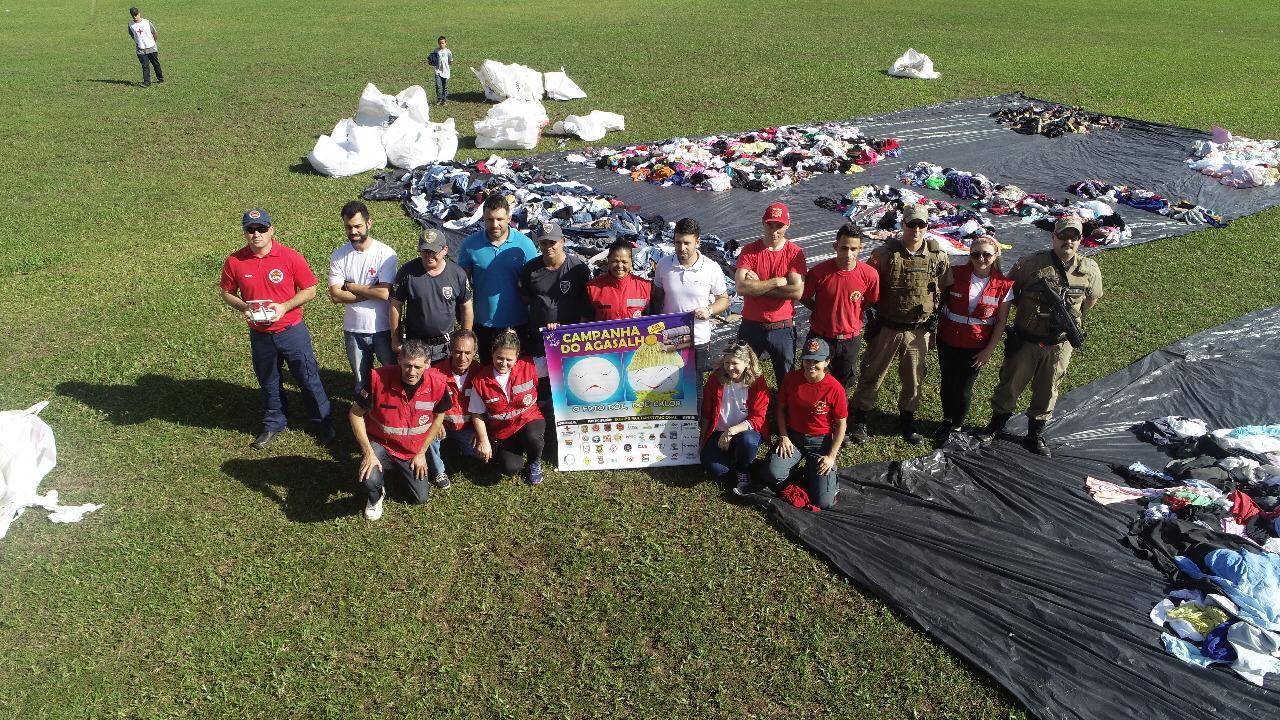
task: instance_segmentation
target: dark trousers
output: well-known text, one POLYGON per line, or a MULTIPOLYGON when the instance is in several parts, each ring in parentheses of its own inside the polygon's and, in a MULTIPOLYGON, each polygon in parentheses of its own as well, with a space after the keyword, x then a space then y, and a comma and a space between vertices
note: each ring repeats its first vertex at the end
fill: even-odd
POLYGON ((729 450, 720 450, 718 443, 724 431, 714 431, 703 446, 700 455, 701 464, 719 478, 729 473, 746 473, 755 459, 762 440, 761 434, 753 429, 731 437, 729 450))
POLYGON ((448 79, 436 74, 435 77, 435 82, 437 102, 442 103, 448 100, 448 79))
POLYGON ((811 333, 810 337, 822 338, 829 346, 831 351, 828 372, 846 389, 846 396, 850 395, 855 386, 856 374, 862 342, 861 335, 842 340, 837 340, 811 333))
POLYGON ((158 57, 158 52, 150 52, 136 55, 142 67, 143 81, 144 86, 149 85, 151 81, 151 68, 154 67, 157 79, 160 83, 164 81, 164 77, 158 57))
POLYGON ((971 405, 973 385, 981 369, 973 367, 973 360, 980 349, 957 348, 939 341, 937 345, 941 385, 940 391, 944 422, 956 427, 963 425, 971 405))
POLYGON ((794 326, 767 330, 763 324, 743 319, 740 323, 737 336, 739 340, 745 341, 762 360, 767 355, 773 366, 777 385, 780 389, 784 376, 793 368, 796 346, 796 330, 794 326))
POLYGON ((427 476, 417 479, 411 461, 392 456, 380 443, 370 441, 374 454, 382 466, 382 471, 372 467, 368 478, 362 483, 369 502, 376 502, 385 492, 386 474, 391 473, 398 474, 408 488, 410 501, 415 504, 422 504, 428 502, 430 485, 427 476))
POLYGON ((321 381, 309 331, 303 322, 299 322, 277 333, 266 333, 250 330, 252 361, 260 386, 264 407, 264 430, 278 432, 284 430, 287 425, 287 409, 283 387, 281 364, 287 364, 303 395, 304 401, 312 422, 323 427, 330 425, 330 403, 321 381))
MULTIPOLYGON (((709 345, 694 346, 697 405, 700 412, 707 376, 713 366, 711 349, 709 345)), ((715 360, 719 361, 722 355, 716 355, 715 360)))
MULTIPOLYGON (((493 341, 507 328, 497 328, 475 324, 473 330, 477 336, 477 356, 483 363, 488 364, 490 360, 493 341)), ((519 336, 522 348, 521 355, 528 355, 540 356, 544 353, 538 353, 534 355, 535 347, 526 347, 529 343, 527 336, 527 325, 521 325, 513 328, 519 336)), ((539 336, 538 347, 541 347, 541 340, 539 336)))
POLYGON ((528 422, 508 438, 495 441, 493 450, 502 472, 507 475, 518 475, 526 465, 540 461, 545 443, 546 422, 542 419, 536 419, 528 422))
POLYGON ((796 465, 803 462, 805 483, 812 503, 823 509, 831 507, 837 494, 838 482, 835 470, 824 475, 817 473, 818 457, 829 453, 833 435, 817 436, 804 435, 788 428, 787 433, 795 449, 791 457, 785 458, 771 451, 768 457, 767 470, 774 486, 780 486, 788 480, 791 472, 796 465))

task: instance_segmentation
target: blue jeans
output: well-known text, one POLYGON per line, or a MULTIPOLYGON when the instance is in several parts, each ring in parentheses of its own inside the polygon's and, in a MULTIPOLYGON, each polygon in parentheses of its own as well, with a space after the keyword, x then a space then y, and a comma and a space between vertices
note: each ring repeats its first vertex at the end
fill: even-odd
POLYGON ((375 356, 381 366, 397 363, 391 344, 390 330, 367 334, 344 331, 344 341, 348 361, 355 378, 355 395, 359 395, 362 389, 368 386, 375 356))
POLYGON ((766 330, 763 324, 743 319, 740 323, 737 336, 739 340, 745 341, 762 360, 767 355, 773 366, 777 385, 780 389, 784 377, 793 367, 796 348, 796 330, 795 326, 766 330))
POLYGON ((374 502, 385 493, 385 475, 394 469, 405 482, 409 490, 411 501, 415 504, 423 504, 429 500, 430 485, 427 476, 417 480, 410 460, 404 460, 391 455, 382 444, 370 441, 371 446, 377 459, 382 466, 382 470, 371 468, 369 476, 362 484, 366 491, 368 500, 374 502))
POLYGON ((479 458, 472 444, 475 434, 474 429, 468 426, 458 430, 449 430, 445 436, 437 439, 429 445, 427 456, 431 468, 437 475, 446 473, 446 468, 441 453, 443 441, 448 440, 456 443, 458 450, 464 457, 479 458))
POLYGON ((706 378, 712 367, 712 352, 709 345, 694 346, 697 406, 700 413, 706 381, 706 378))
POLYGON ((448 97, 448 78, 444 78, 438 74, 435 74, 435 83, 437 102, 441 103, 447 101, 448 97))
POLYGON ((264 408, 264 430, 278 432, 287 428, 287 410, 282 381, 281 365, 286 363, 300 388, 312 422, 322 427, 330 426, 330 403, 321 381, 309 331, 302 321, 277 333, 264 333, 250 329, 252 362, 260 385, 264 408))
POLYGON ((748 430, 731 438, 728 450, 720 450, 718 443, 724 431, 714 431, 703 446, 700 456, 702 464, 718 478, 730 473, 747 473, 756 456, 758 448, 762 441, 762 435, 754 430, 748 430))
POLYGON ((158 58, 158 52, 151 52, 138 54, 138 59, 141 64, 143 79, 143 85, 149 85, 151 81, 151 70, 154 66, 158 82, 164 82, 164 76, 158 58))
POLYGON ((834 502, 838 485, 837 478, 833 468, 832 472, 820 476, 817 470, 818 458, 830 451, 832 435, 807 436, 788 429, 788 435, 796 450, 791 457, 785 458, 771 451, 768 462, 768 471, 774 485, 779 486, 787 480, 793 468, 803 460, 805 464, 804 470, 806 489, 812 503, 823 509, 829 508, 834 502))

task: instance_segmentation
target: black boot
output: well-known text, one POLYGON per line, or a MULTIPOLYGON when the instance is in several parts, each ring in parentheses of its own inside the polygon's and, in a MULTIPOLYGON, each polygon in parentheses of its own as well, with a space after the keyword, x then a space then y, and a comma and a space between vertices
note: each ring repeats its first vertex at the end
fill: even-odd
POLYGON ((1004 429, 1008 421, 1012 417, 1012 413, 994 413, 989 424, 975 435, 980 444, 986 445, 992 442, 1004 429))
POLYGON ((867 412, 860 410, 855 410, 851 413, 850 420, 850 430, 846 436, 846 443, 852 444, 863 445, 869 441, 869 434, 866 422, 867 412))
POLYGON ((900 413, 900 428, 902 436, 907 442, 913 445, 918 445, 923 442, 924 438, 915 428, 915 419, 913 413, 905 412, 900 413))
POLYGON ((1046 457, 1052 457, 1052 453, 1042 435, 1046 422, 1045 420, 1039 420, 1029 419, 1027 434, 1024 440, 1024 446, 1031 452, 1046 457))

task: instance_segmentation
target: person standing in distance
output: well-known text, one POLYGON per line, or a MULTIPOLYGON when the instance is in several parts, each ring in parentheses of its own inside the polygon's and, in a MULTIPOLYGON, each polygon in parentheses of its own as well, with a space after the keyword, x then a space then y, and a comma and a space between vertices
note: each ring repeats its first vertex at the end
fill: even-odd
POLYGON ((437 39, 437 48, 428 55, 428 63, 435 68, 434 74, 437 103, 442 105, 448 102, 448 82, 451 76, 451 65, 453 54, 451 50, 447 48, 447 38, 442 35, 437 39))
POLYGON ((675 223, 673 243, 676 254, 659 259, 654 275, 652 294, 652 305, 659 314, 692 312, 694 319, 693 336, 699 403, 702 398, 707 373, 711 368, 710 344, 712 332, 712 318, 728 309, 730 302, 725 274, 718 264, 700 253, 700 227, 693 218, 683 218, 675 223))
POLYGON ((373 224, 366 204, 356 200, 344 204, 341 214, 348 243, 337 248, 330 256, 328 283, 329 296, 333 303, 344 305, 343 325, 345 350, 354 378, 354 392, 357 396, 368 384, 375 357, 380 365, 385 366, 396 363, 391 340, 388 297, 396 276, 397 256, 395 250, 369 235, 373 224))
POLYGON ((526 337, 530 310, 519 293, 519 280, 522 269, 539 255, 532 240, 520 231, 510 227, 510 205, 504 195, 492 195, 484 201, 482 213, 484 228, 464 239, 459 252, 458 263, 470 276, 474 298, 475 324, 473 328, 477 334, 482 361, 487 362, 494 341, 507 327, 526 337))
POLYGON ((927 360, 936 313, 942 297, 954 280, 946 253, 935 241, 926 239, 929 212, 924 206, 912 204, 903 209, 901 238, 891 240, 873 251, 868 264, 876 270, 880 277, 879 299, 876 305, 879 327, 862 356, 858 384, 850 404, 853 411, 851 437, 855 443, 862 444, 870 440, 866 424, 867 414, 875 404, 880 387, 892 362, 897 361, 901 388, 898 404, 901 436, 910 444, 920 444, 924 438, 915 428, 915 413, 920 403, 920 389, 927 372, 927 360))
POLYGON ((165 81, 164 76, 158 57, 158 47, 157 43, 158 33, 151 21, 141 16, 140 10, 136 7, 131 7, 129 11, 131 18, 128 28, 129 37, 135 42, 138 60, 141 64, 143 78, 142 87, 149 87, 151 83, 151 68, 155 70, 157 82, 161 83, 165 81))
POLYGON ((246 245, 225 259, 220 281, 221 297, 227 305, 242 313, 248 324, 254 370, 259 382, 264 406, 263 430, 250 445, 257 449, 265 448, 287 427, 287 419, 280 365, 287 364, 302 392, 306 406, 322 443, 332 442, 335 435, 330 416, 330 403, 321 381, 310 334, 302 318, 302 305, 315 299, 317 280, 300 253, 275 241, 275 229, 266 210, 255 208, 244 213, 242 223, 246 245))
POLYGON ((426 228, 420 234, 418 245, 419 257, 405 263, 396 275, 390 306, 391 341, 393 350, 398 351, 403 338, 420 340, 430 347, 432 363, 438 361, 448 353, 448 344, 455 327, 470 331, 473 324, 472 295, 468 278, 459 265, 447 260, 448 246, 443 234, 435 228, 426 228))
POLYGON ((879 297, 879 274, 869 265, 857 260, 863 245, 862 231, 849 222, 838 228, 834 245, 836 257, 815 265, 806 279, 802 304, 810 309, 810 337, 823 338, 830 350, 829 374, 844 387, 847 395, 852 391, 862 342, 863 306, 875 304, 879 297))
POLYGON ((1024 446, 1032 452, 1046 457, 1052 454, 1042 435, 1056 403, 1058 388, 1068 369, 1073 350, 1065 331, 1050 309, 1045 293, 1054 292, 1062 297, 1073 320, 1082 331, 1084 316, 1104 295, 1100 268, 1094 260, 1077 254, 1083 227, 1079 217, 1069 216, 1055 222, 1051 249, 1020 258, 1008 275, 1013 282, 1015 321, 1006 334, 1005 357, 1000 370, 1000 378, 992 398, 993 420, 977 437, 985 445, 1001 432, 1014 411, 1019 397, 1029 383, 1032 388, 1024 446))
POLYGON ((789 211, 785 203, 775 202, 767 207, 762 219, 763 238, 745 246, 738 255, 735 276, 737 292, 744 297, 742 318, 738 331, 738 338, 748 343, 759 357, 767 354, 771 361, 778 386, 793 366, 797 341, 794 317, 794 302, 803 295, 805 274, 807 270, 804 254, 800 247, 785 237, 789 224, 789 211))

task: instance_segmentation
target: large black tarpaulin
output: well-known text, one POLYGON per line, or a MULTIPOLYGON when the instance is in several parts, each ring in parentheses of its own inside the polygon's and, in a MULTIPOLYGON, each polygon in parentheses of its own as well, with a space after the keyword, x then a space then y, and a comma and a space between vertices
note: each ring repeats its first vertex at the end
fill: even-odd
POLYGON ((1136 438, 1129 428, 1149 418, 1170 415, 1198 416, 1215 428, 1274 422, 1280 419, 1280 309, 1279 305, 1204 332, 1148 356, 1128 368, 1064 395, 1047 432, 1056 456, 1052 460, 1032 455, 1009 437, 986 448, 949 448, 907 462, 870 464, 842 470, 838 506, 817 514, 800 511, 777 499, 764 500, 780 526, 864 588, 876 594, 1007 688, 1039 718, 1205 718, 1252 720, 1280 717, 1280 681, 1269 675, 1265 689, 1250 685, 1226 668, 1198 669, 1167 655, 1148 614, 1169 588, 1163 574, 1120 544, 1138 505, 1098 505, 1083 490, 1086 475, 1127 484, 1110 469, 1137 461, 1160 467, 1169 460, 1159 449, 1136 438))

